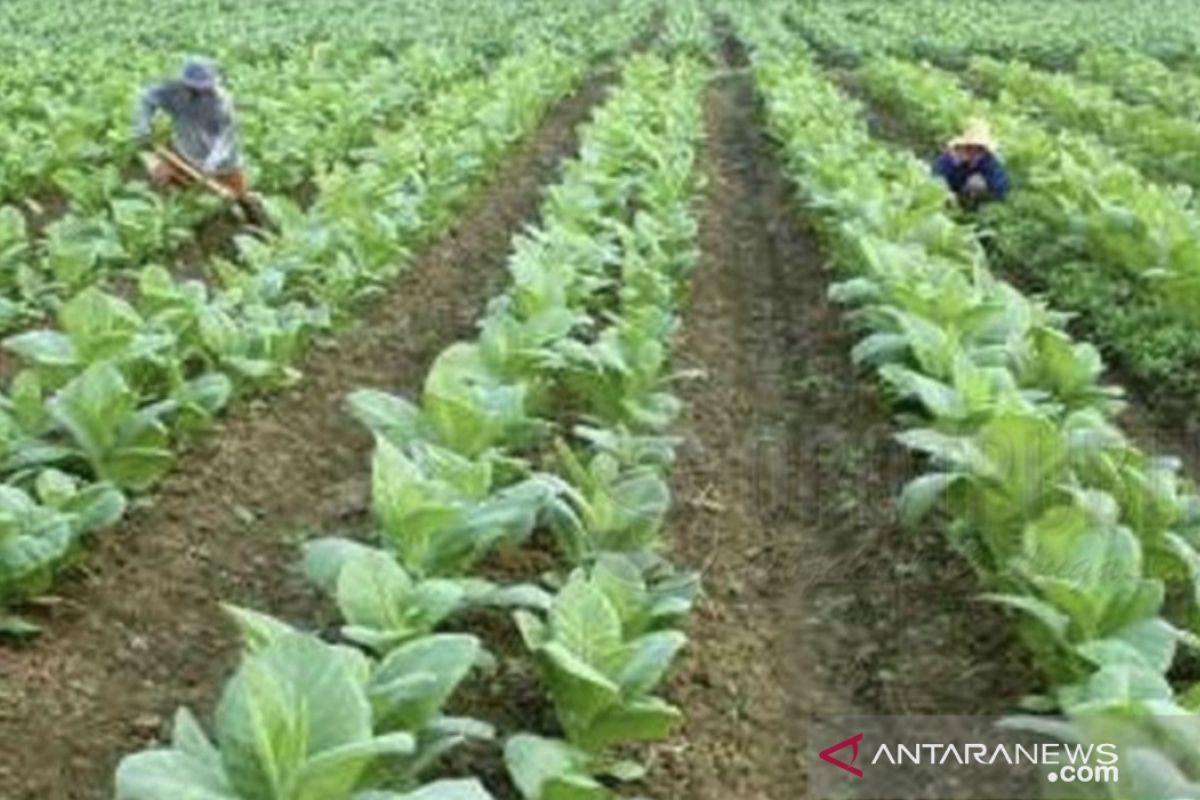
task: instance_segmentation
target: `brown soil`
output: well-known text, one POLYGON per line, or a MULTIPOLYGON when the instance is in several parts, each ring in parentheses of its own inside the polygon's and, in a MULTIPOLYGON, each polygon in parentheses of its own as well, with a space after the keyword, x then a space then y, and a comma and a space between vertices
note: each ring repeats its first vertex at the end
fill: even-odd
MULTIPOLYGON (((746 71, 732 71, 716 79, 707 98, 707 192, 702 213, 702 256, 677 353, 679 366, 704 368, 708 377, 686 389, 682 433, 687 438, 674 477, 676 505, 670 524, 682 560, 703 569, 707 598, 691 626, 691 649, 669 692, 689 717, 681 733, 652 752, 649 796, 695 800, 791 800, 804 794, 806 718, 816 714, 980 713, 1008 708, 1036 683, 1015 658, 1019 651, 1001 614, 974 601, 978 588, 973 576, 934 530, 902 530, 897 524, 893 498, 914 469, 893 439, 894 429, 869 382, 855 372, 847 356, 855 339, 825 295, 831 279, 791 197, 777 157, 763 132, 761 108, 746 71)), ((734 44, 725 53, 734 68, 745 62, 734 44)))
POLYGON ((188 453, 152 500, 100 539, 83 566, 59 582, 58 596, 28 611, 46 630, 46 635, 25 649, 0 650, 0 742, 0 795, 8 800, 78 800, 109 797, 112 771, 120 756, 154 741, 181 702, 206 713, 238 650, 233 633, 219 611, 217 600, 247 605, 296 621, 312 619, 318 603, 295 571, 298 541, 307 533, 335 531, 361 520, 367 505, 369 438, 341 410, 345 393, 364 384, 416 396, 432 359, 451 341, 470 335, 485 302, 502 282, 509 240, 536 212, 540 186, 554 178, 559 161, 576 147, 576 127, 605 93, 611 74, 596 77, 552 111, 536 133, 509 156, 488 186, 463 209, 454 228, 419 256, 361 327, 306 359, 303 384, 289 393, 243 407, 188 453))

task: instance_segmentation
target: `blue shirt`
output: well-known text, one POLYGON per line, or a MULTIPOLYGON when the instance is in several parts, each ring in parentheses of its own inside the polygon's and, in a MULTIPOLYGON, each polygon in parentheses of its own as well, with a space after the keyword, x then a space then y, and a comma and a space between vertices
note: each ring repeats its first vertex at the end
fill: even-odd
POLYGON ((962 192, 969 178, 977 174, 983 177, 992 196, 997 199, 1004 199, 1009 186, 1008 177, 999 159, 990 152, 985 153, 975 164, 957 163, 949 152, 943 152, 933 163, 933 173, 945 179, 952 191, 958 194, 962 192))

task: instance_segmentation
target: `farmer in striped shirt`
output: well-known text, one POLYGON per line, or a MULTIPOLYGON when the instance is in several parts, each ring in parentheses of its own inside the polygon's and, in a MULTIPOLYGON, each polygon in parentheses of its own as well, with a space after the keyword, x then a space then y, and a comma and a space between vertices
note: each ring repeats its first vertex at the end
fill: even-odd
MULTIPOLYGON (((156 112, 162 111, 170 117, 173 130, 171 149, 174 155, 196 170, 227 189, 252 223, 261 223, 265 218, 259 200, 249 192, 240 156, 231 100, 221 86, 217 69, 212 62, 202 59, 190 59, 185 62, 180 77, 154 85, 142 93, 137 104, 134 121, 134 136, 140 143, 149 144, 152 120, 156 112)), ((193 179, 177 165, 162 157, 151 157, 150 162, 151 183, 161 188, 188 184, 193 179)))

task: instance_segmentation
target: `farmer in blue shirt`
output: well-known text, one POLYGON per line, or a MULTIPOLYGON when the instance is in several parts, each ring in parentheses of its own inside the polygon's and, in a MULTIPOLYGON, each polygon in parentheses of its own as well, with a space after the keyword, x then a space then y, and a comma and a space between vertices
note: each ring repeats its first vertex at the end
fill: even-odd
POLYGON ((933 164, 933 173, 945 180, 964 208, 973 208, 990 200, 1003 200, 1008 190, 1008 177, 1000 160, 996 154, 996 145, 987 123, 981 120, 972 120, 966 127, 963 133, 950 140, 945 151, 936 158, 933 164))

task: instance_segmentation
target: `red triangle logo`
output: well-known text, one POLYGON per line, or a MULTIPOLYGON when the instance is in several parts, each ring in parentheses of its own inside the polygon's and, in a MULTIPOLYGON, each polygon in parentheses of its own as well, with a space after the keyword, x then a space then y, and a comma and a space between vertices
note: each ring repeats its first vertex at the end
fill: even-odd
POLYGON ((819 753, 819 757, 823 760, 858 777, 863 777, 863 771, 852 766, 859 754, 859 742, 863 739, 864 733, 859 733, 854 736, 824 750, 819 753), (832 754, 847 747, 853 748, 848 764, 835 757, 832 754))

